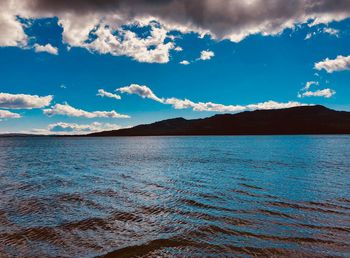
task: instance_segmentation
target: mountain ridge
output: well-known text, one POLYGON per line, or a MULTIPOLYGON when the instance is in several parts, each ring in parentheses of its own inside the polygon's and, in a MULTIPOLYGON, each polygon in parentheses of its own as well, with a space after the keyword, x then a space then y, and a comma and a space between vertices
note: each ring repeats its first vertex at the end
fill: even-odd
POLYGON ((149 124, 143 124, 130 128, 88 134, 87 136, 159 136, 212 135, 270 135, 311 134, 350 134, 350 112, 344 111, 336 111, 320 105, 314 105, 312 106, 304 106, 282 109, 246 111, 234 114, 218 114, 205 118, 187 120, 181 117, 173 118, 160 121, 149 124))

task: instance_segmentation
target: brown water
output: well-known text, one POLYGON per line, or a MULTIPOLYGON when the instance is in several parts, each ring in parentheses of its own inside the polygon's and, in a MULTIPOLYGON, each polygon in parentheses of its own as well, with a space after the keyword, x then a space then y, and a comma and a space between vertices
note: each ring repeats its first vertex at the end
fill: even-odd
POLYGON ((0 257, 90 257, 106 255, 112 257, 209 257, 292 256, 350 256, 350 137, 346 136, 262 136, 258 137, 156 137, 108 138, 0 138, 0 257))

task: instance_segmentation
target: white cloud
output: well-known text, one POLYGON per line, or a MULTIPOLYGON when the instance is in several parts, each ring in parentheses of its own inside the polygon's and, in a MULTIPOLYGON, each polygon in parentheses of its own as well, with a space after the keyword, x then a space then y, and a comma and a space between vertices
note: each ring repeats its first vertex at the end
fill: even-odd
POLYGON ((160 98, 154 94, 152 90, 146 86, 142 86, 135 84, 131 85, 126 87, 120 88, 117 90, 123 93, 135 94, 140 96, 143 98, 147 98, 152 99, 160 103, 165 104, 172 105, 176 109, 191 109, 195 111, 200 111, 223 112, 238 112, 247 110, 264 109, 274 109, 287 108, 306 105, 298 102, 291 102, 281 103, 273 101, 269 101, 255 104, 245 105, 227 105, 219 104, 211 102, 194 102, 190 100, 186 99, 170 98, 160 98))
POLYGON ((187 99, 182 100, 175 98, 168 98, 165 102, 166 104, 170 104, 176 109, 187 109, 189 108, 195 111, 202 111, 219 112, 223 113, 224 112, 240 112, 248 110, 267 109, 277 109, 288 108, 292 107, 303 106, 304 104, 297 102, 291 102, 281 103, 273 101, 269 101, 255 104, 243 105, 226 105, 209 102, 193 102, 187 99))
POLYGON ((236 112, 245 110, 246 109, 242 106, 238 105, 225 105, 208 102, 205 103, 201 102, 196 103, 191 101, 187 99, 183 99, 183 100, 175 98, 169 98, 165 100, 165 103, 168 104, 172 105, 175 109, 187 109, 189 108, 194 110, 195 111, 200 111, 231 112, 236 112))
POLYGON ((316 31, 308 33, 305 38, 304 40, 306 40, 310 39, 315 36, 319 34, 328 34, 332 36, 339 37, 339 35, 340 31, 336 29, 327 27, 322 28, 324 29, 318 28, 316 31))
POLYGON ((178 52, 179 52, 183 51, 183 48, 179 46, 178 46, 173 49, 178 52))
POLYGON ((17 5, 25 3, 23 12, 33 16, 55 15, 65 20, 64 27, 66 33, 65 38, 85 38, 97 22, 106 20, 124 24, 132 20, 150 18, 161 21, 169 27, 175 27, 184 32, 194 31, 200 34, 209 33, 216 38, 225 38, 234 41, 239 41, 252 34, 271 35, 277 35, 286 28, 293 28, 296 24, 305 23, 311 21, 311 25, 342 20, 348 17, 350 5, 348 0, 329 1, 325 0, 301 0, 289 1, 287 5, 284 1, 277 1, 255 0, 243 1, 221 0, 196 0, 192 1, 184 0, 173 0, 158 2, 159 1, 139 0, 132 4, 127 0, 106 0, 96 5, 96 0, 74 1, 40 0, 11 0, 17 5), (81 16, 84 21, 77 21, 81 16))
POLYGON ((310 89, 310 87, 314 85, 318 86, 319 84, 319 82, 315 81, 310 81, 308 82, 307 82, 302 90, 306 90, 310 89))
POLYGON ((298 94, 298 98, 309 97, 319 97, 330 98, 334 95, 337 93, 333 90, 328 88, 320 90, 311 91, 310 88, 313 86, 319 86, 319 82, 315 81, 310 81, 306 83, 306 84, 301 90, 298 94))
POLYGON ((25 109, 42 108, 48 106, 51 102, 53 98, 51 95, 41 97, 36 95, 18 94, 0 93, 0 108, 11 109, 25 109))
POLYGON ((73 123, 57 122, 59 123, 50 124, 45 128, 39 129, 35 129, 28 131, 24 132, 27 133, 31 134, 50 135, 83 135, 91 133, 104 131, 117 130, 123 128, 128 128, 126 127, 122 127, 118 125, 115 124, 105 123, 94 122, 90 124, 79 124, 73 123))
POLYGON ((113 110, 111 111, 95 111, 91 112, 80 109, 77 109, 69 105, 70 104, 64 103, 66 104, 57 104, 48 109, 44 109, 43 113, 49 116, 59 115, 63 115, 73 117, 97 118, 129 118, 129 116, 127 115, 120 114, 113 110))
POLYGON ((278 102, 270 100, 271 101, 261 102, 263 103, 252 104, 245 106, 247 110, 263 110, 282 109, 296 107, 302 106, 306 106, 309 104, 305 104, 298 102, 292 101, 284 102, 286 103, 280 102, 278 102))
POLYGON ((324 69, 325 70, 329 73, 332 73, 337 71, 341 71, 350 70, 350 56, 344 56, 340 55, 336 57, 338 58, 332 60, 332 59, 327 58, 321 62, 315 63, 314 67, 316 70, 320 70, 324 69))
POLYGON ((321 97, 330 98, 337 93, 334 90, 327 88, 325 89, 313 91, 307 91, 298 94, 298 97, 302 98, 303 97, 321 97))
POLYGON ((43 45, 35 44, 34 46, 35 52, 39 53, 40 52, 44 52, 49 53, 54 55, 58 55, 58 51, 57 47, 54 47, 50 44, 43 45))
POLYGON ((109 54, 117 56, 128 56, 139 62, 152 63, 168 63, 170 59, 170 50, 174 49, 175 47, 174 43, 170 41, 165 43, 165 39, 167 39, 167 31, 153 23, 149 23, 150 27, 151 27, 149 36, 145 38, 140 38, 135 32, 125 29, 112 30, 112 28, 103 25, 99 26, 97 30, 92 33, 97 38, 88 44, 84 43, 84 46, 93 51, 103 54, 109 54))
POLYGON ((316 33, 314 32, 310 33, 309 33, 305 36, 304 40, 308 40, 312 38, 312 37, 316 35, 316 33))
POLYGON ((0 110, 0 122, 2 118, 3 119, 10 119, 21 118, 21 115, 20 115, 16 113, 11 112, 6 110, 0 110))
POLYGON ((22 47, 26 46, 28 38, 23 29, 23 24, 19 20, 16 15, 16 4, 10 1, 6 0, 2 0, 0 3, 0 47, 9 46, 17 46, 22 47))
POLYGON ((327 27, 323 29, 323 32, 330 35, 338 37, 340 32, 339 30, 332 28, 327 27))
POLYGON ((147 98, 162 103, 164 102, 164 99, 159 98, 155 95, 151 89, 146 86, 142 85, 134 84, 129 85, 131 86, 121 87, 116 90, 122 93, 135 94, 143 98, 147 98))
POLYGON ((62 27, 64 29, 62 34, 63 38, 63 42, 68 44, 69 46, 76 47, 84 47, 86 42, 89 38, 90 32, 96 28, 100 22, 100 19, 97 14, 91 13, 86 14, 77 16, 73 13, 68 12, 64 12, 56 15, 60 16, 59 17, 59 23, 62 27))
POLYGON ((121 98, 121 96, 119 95, 108 92, 102 89, 99 89, 98 92, 97 96, 112 98, 118 100, 122 99, 121 98))
POLYGON ((199 60, 209 60, 216 55, 213 53, 215 52, 207 50, 203 50, 200 55, 199 60))
POLYGON ((189 65, 190 63, 190 62, 186 60, 182 60, 184 61, 179 62, 180 64, 185 65, 189 65))
POLYGON ((122 127, 118 125, 108 123, 104 123, 94 122, 90 124, 84 124, 68 123, 58 122, 60 123, 51 124, 48 126, 47 131, 56 134, 84 134, 88 133, 104 131, 115 130, 121 129, 122 127))

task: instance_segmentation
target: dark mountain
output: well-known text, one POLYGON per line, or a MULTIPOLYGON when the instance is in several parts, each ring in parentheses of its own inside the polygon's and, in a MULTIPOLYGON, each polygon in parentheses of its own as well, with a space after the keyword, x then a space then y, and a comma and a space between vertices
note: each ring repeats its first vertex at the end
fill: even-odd
POLYGON ((276 135, 280 134, 284 135, 293 134, 350 134, 350 112, 338 111, 332 110, 319 105, 313 106, 306 106, 274 110, 261 110, 238 113, 239 114, 227 114, 215 115, 211 117, 202 119, 187 120, 183 118, 178 118, 166 120, 150 124, 136 126, 132 128, 90 134, 89 136, 155 136, 178 135, 276 135))
POLYGON ((40 135, 31 134, 15 133, 6 133, 4 134, 0 134, 0 137, 39 137, 40 135))

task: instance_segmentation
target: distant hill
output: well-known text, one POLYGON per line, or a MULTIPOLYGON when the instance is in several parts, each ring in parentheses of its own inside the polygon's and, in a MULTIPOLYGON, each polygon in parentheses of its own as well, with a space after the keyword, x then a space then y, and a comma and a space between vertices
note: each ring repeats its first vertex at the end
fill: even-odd
POLYGON ((319 105, 309 106, 296 107, 285 109, 248 111, 236 114, 222 114, 202 119, 187 120, 183 118, 178 118, 166 120, 145 125, 136 126, 132 128, 89 134, 88 136, 154 136, 187 135, 269 135, 310 134, 350 134, 350 112, 332 110, 319 105))
POLYGON ((17 133, 6 133, 4 134, 0 134, 0 137, 28 137, 41 136, 39 135, 29 134, 17 133))

